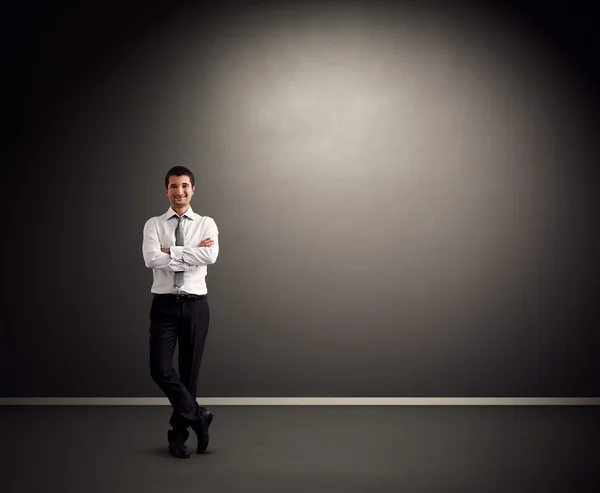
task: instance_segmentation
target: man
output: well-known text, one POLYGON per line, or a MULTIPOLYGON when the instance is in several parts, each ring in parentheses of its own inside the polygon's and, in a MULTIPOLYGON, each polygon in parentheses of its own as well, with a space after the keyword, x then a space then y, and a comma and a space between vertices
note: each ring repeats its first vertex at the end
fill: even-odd
POLYGON ((195 181, 192 172, 184 167, 178 166, 169 170, 165 178, 166 193, 171 205, 166 213, 148 220, 143 229, 143 256, 146 267, 151 268, 153 273, 152 293, 154 294, 150 311, 150 366, 152 378, 169 399, 173 409, 169 423, 172 427, 167 434, 170 453, 177 458, 189 458, 190 454, 185 444, 190 428, 197 434, 197 452, 202 453, 206 450, 209 440, 208 428, 213 419, 213 413, 209 409, 198 406, 196 400, 197 380, 210 319, 206 282, 207 266, 215 263, 219 251, 217 226, 212 218, 196 214, 189 205, 195 190, 195 181), (179 344, 179 376, 173 367, 175 343, 179 344))

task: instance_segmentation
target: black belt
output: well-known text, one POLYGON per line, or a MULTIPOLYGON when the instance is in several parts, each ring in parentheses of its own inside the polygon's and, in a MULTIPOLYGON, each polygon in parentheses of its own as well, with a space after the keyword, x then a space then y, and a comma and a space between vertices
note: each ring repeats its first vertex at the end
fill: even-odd
POLYGON ((207 295, 184 294, 155 294, 155 296, 171 299, 176 302, 196 301, 201 299, 205 299, 207 295))

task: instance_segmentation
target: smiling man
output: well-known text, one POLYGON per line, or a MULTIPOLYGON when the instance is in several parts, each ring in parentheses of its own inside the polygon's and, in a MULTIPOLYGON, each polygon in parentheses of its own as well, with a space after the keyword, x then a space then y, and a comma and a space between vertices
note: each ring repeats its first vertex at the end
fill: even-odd
POLYGON ((189 205, 195 191, 195 181, 192 172, 184 167, 178 166, 169 170, 165 178, 166 193, 171 206, 166 213, 147 220, 143 230, 143 256, 146 267, 152 269, 153 275, 152 293, 153 297, 150 312, 150 368, 152 378, 165 394, 173 408, 169 423, 173 427, 167 433, 170 453, 179 458, 189 458, 190 454, 185 443, 189 435, 188 427, 197 434, 197 453, 204 453, 209 443, 208 429, 213 419, 213 413, 207 408, 201 407, 196 403, 197 381, 210 319, 206 282, 207 266, 215 263, 219 254, 218 231, 215 221, 209 217, 196 214, 189 205), (173 367, 175 344, 179 344, 178 375, 173 367))

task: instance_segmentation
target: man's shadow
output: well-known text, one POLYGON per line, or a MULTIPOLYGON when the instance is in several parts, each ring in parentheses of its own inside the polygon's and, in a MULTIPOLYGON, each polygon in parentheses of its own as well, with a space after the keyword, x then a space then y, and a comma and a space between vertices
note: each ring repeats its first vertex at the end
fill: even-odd
MULTIPOLYGON (((176 457, 171 456, 170 451, 169 453, 168 447, 164 446, 166 447, 161 447, 153 449, 147 453, 155 455, 166 457, 171 457, 176 460, 176 457)), ((191 457, 197 456, 200 457, 206 455, 212 455, 218 452, 209 448, 201 454, 197 454, 194 447, 189 448, 191 457)), ((185 460, 183 459, 177 459, 180 460, 185 460)))

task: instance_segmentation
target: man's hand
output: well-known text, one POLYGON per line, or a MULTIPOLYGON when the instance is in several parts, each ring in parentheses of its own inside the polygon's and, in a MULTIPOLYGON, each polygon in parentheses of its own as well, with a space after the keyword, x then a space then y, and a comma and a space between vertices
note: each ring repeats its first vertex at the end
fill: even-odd
POLYGON ((170 248, 162 248, 161 251, 162 252, 170 255, 170 248))

